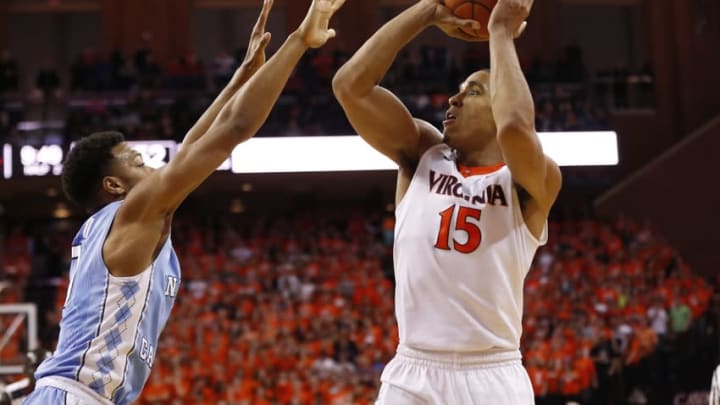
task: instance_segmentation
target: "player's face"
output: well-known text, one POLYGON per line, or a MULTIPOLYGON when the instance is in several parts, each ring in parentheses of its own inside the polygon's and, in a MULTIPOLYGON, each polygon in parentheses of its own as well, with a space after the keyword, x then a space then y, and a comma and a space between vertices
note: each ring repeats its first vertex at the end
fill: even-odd
POLYGON ((112 151, 114 157, 110 170, 110 175, 118 178, 125 189, 125 193, 129 192, 135 185, 148 176, 155 170, 145 165, 141 154, 130 147, 127 143, 123 142, 114 147, 112 151))
POLYGON ((479 71, 472 74, 460 85, 459 92, 450 98, 450 107, 446 113, 446 119, 443 123, 444 127, 444 141, 451 147, 464 151, 482 148, 490 138, 496 136, 496 129, 492 114, 490 98, 490 76, 488 71, 479 71))

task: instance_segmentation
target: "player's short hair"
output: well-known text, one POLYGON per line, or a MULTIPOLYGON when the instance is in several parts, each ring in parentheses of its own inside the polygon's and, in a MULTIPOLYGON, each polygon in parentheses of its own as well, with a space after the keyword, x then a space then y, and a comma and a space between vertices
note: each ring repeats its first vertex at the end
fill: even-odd
POLYGON ((98 193, 103 177, 106 176, 109 163, 113 159, 112 148, 125 141, 121 132, 109 131, 94 133, 78 141, 70 151, 65 159, 62 174, 62 187, 67 198, 87 211, 92 211, 96 208, 98 193))

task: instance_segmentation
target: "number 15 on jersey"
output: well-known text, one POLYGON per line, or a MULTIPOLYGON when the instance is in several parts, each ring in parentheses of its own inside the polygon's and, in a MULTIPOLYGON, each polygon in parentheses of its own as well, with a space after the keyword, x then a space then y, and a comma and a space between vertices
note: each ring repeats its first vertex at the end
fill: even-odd
POLYGON ((471 253, 478 248, 482 240, 482 233, 479 224, 481 216, 481 210, 469 207, 453 205, 438 213, 441 218, 440 225, 436 241, 434 247, 443 250, 454 250, 466 254, 471 253), (459 230, 467 234, 467 240, 464 242, 460 242, 453 237, 451 247, 450 242, 451 228, 453 234, 459 230), (457 215, 453 225, 453 218, 457 207, 457 215))

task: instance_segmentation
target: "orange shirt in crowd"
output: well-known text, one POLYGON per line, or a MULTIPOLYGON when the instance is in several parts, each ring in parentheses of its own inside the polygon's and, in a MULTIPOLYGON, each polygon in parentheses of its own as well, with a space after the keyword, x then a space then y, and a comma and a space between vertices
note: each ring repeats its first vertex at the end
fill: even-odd
POLYGON ((526 368, 533 386, 534 392, 536 397, 544 397, 548 392, 548 371, 543 367, 530 366, 526 368))

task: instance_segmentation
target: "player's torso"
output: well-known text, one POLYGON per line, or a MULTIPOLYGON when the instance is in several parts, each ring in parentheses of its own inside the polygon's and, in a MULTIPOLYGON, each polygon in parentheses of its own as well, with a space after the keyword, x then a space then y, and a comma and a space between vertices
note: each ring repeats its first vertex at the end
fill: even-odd
POLYGON ((458 169, 449 147, 439 144, 427 151, 421 160, 405 195, 397 208, 395 237, 396 307, 402 343, 421 349, 464 351, 478 351, 493 348, 512 348, 518 346, 521 329, 523 281, 532 260, 537 244, 525 225, 509 170, 503 165, 485 168, 458 169))
POLYGON ((73 242, 73 250, 69 285, 61 323, 61 330, 55 354, 41 365, 36 374, 37 378, 52 375, 70 378, 88 386, 99 395, 116 403, 128 403, 138 396, 149 374, 156 351, 159 336, 171 312, 181 279, 180 267, 169 238, 162 247, 152 265, 139 275, 131 277, 114 277, 109 274, 102 258, 102 247, 120 203, 111 203, 85 222, 73 242))

